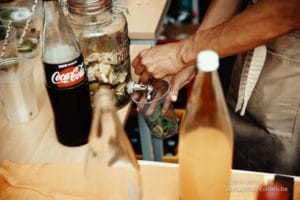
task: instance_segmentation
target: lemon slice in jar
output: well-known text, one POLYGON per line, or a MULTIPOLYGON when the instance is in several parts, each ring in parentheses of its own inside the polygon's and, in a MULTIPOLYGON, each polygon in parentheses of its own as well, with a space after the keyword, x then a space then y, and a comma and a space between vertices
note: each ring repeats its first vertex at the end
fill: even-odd
POLYGON ((163 137, 165 133, 163 127, 160 125, 156 125, 153 129, 154 135, 157 137, 163 137))

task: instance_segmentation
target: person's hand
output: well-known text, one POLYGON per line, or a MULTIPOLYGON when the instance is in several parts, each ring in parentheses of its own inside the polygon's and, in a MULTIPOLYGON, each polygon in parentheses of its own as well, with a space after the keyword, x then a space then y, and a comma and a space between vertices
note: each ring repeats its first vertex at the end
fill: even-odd
POLYGON ((187 84, 195 77, 196 73, 196 67, 194 66, 190 66, 183 69, 178 73, 174 75, 166 77, 165 80, 167 80, 170 84, 170 90, 169 95, 168 95, 164 105, 163 111, 166 109, 164 108, 168 108, 171 103, 176 101, 178 97, 179 90, 185 86, 187 84))
POLYGON ((178 97, 178 93, 181 88, 182 88, 192 80, 195 76, 197 71, 195 66, 190 66, 183 69, 178 73, 172 76, 167 77, 170 79, 170 87, 169 98, 174 102, 176 101, 178 97))
POLYGON ((175 42, 177 43, 172 43, 161 45, 156 46, 142 51, 135 57, 132 63, 132 67, 134 68, 136 74, 140 76, 140 82, 147 82, 149 78, 153 77, 157 79, 161 79, 169 75, 175 74, 181 71, 185 67, 185 64, 181 62, 179 54, 181 49, 181 42, 175 42))
MULTIPOLYGON (((169 107, 171 103, 176 101, 178 97, 179 90, 185 86, 187 84, 195 77, 196 73, 196 67, 194 66, 190 66, 183 69, 178 73, 174 75, 169 76, 164 78, 170 85, 170 90, 166 100, 163 107, 163 112, 165 112, 169 107)), ((138 111, 142 110, 143 106, 143 105, 137 107, 137 111, 138 111)), ((135 99, 139 99, 139 102, 141 97, 138 95, 134 96, 135 99)), ((145 98, 146 98, 146 96, 142 97, 145 98)))

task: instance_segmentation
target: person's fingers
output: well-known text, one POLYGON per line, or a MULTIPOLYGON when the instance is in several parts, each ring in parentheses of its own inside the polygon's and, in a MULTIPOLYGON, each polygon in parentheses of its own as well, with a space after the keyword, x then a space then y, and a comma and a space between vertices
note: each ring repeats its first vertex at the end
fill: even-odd
POLYGON ((169 95, 168 95, 165 100, 164 104, 163 105, 162 112, 164 113, 168 110, 172 103, 172 100, 171 100, 169 95))
POLYGON ((194 78, 195 74, 192 74, 190 78, 187 80, 181 83, 179 87, 180 88, 184 87, 186 85, 194 78))
POLYGON ((138 92, 134 92, 131 96, 132 100, 135 102, 136 106, 136 111, 139 112, 143 110, 145 106, 147 101, 147 97, 146 97, 145 93, 138 92))
POLYGON ((164 59, 152 57, 152 62, 151 66, 149 63, 147 66, 147 70, 154 78, 158 79, 162 79, 169 75, 172 75, 171 71, 174 71, 170 69, 174 68, 171 66, 173 65, 170 61, 170 59, 164 59))
POLYGON ((150 117, 157 106, 161 106, 159 104, 159 102, 154 101, 154 102, 148 105, 147 109, 145 109, 144 114, 145 116, 149 116, 150 117))
POLYGON ((133 60, 132 63, 131 63, 134 68, 139 65, 143 65, 146 63, 142 63, 145 61, 143 61, 148 53, 147 53, 150 48, 149 49, 145 49, 140 52, 133 60))
POLYGON ((139 62, 140 64, 141 57, 140 59, 140 54, 139 54, 133 59, 132 63, 131 63, 134 68, 136 67, 139 62))
POLYGON ((151 73, 154 78, 157 79, 161 79, 165 78, 166 74, 159 70, 156 70, 152 72, 148 72, 151 73))
POLYGON ((135 74, 140 75, 145 71, 145 67, 143 65, 139 64, 135 66, 134 70, 135 74))
POLYGON ((145 71, 140 75, 139 82, 143 83, 147 83, 150 78, 152 77, 150 73, 146 71, 145 71))
POLYGON ((174 102, 177 101, 178 95, 179 89, 180 91, 181 82, 174 77, 171 81, 170 88, 169 96, 168 94, 170 100, 174 102))
POLYGON ((139 75, 143 73, 145 70, 146 69, 144 64, 142 62, 142 52, 141 52, 133 59, 132 63, 131 63, 134 70, 135 74, 139 75))

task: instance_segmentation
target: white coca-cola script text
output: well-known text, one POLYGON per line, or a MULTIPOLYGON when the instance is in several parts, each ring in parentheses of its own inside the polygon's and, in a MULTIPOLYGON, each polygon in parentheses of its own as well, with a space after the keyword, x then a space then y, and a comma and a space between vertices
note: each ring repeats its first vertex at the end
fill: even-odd
POLYGON ((83 66, 84 65, 78 65, 80 66, 72 67, 71 66, 72 70, 65 72, 61 71, 57 71, 52 74, 51 79, 52 83, 57 85, 60 84, 66 84, 70 83, 75 82, 79 79, 80 79, 84 76, 85 72, 83 66))

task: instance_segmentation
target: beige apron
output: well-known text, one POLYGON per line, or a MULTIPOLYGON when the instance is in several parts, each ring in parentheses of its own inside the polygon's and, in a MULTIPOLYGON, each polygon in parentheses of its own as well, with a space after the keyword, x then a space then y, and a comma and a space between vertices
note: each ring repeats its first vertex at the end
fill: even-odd
POLYGON ((227 99, 230 109, 235 135, 235 152, 234 167, 252 170, 264 171, 300 175, 300 30, 297 30, 281 37, 263 46, 258 47, 252 51, 242 54, 238 56, 232 74, 232 80, 228 92, 227 99))

